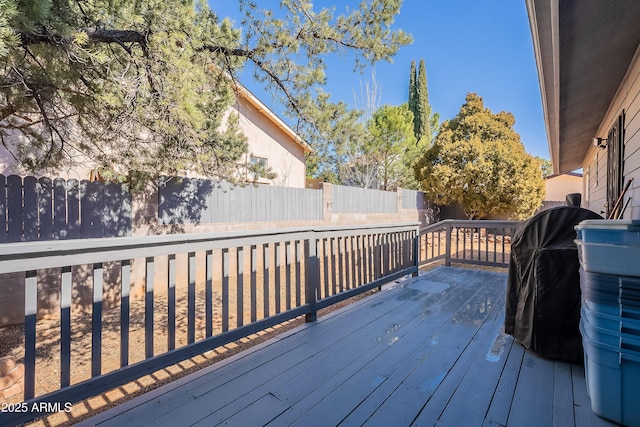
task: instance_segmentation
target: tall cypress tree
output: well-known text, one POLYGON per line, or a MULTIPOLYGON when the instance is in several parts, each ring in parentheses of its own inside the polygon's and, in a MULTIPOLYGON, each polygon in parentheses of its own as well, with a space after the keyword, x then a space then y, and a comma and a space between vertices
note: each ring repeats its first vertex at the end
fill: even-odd
POLYGON ((416 124, 416 119, 415 119, 417 111, 416 108, 417 103, 416 84, 416 65, 414 60, 411 63, 409 85, 409 95, 408 104, 409 110, 413 113, 414 119, 414 134, 417 135, 418 131, 416 124))
POLYGON ((423 59, 421 58, 419 66, 415 92, 416 92, 416 104, 414 114, 414 127, 417 140, 424 138, 429 142, 432 140, 432 132, 430 120, 431 116, 431 108, 429 104, 428 97, 426 70, 425 64, 423 59))

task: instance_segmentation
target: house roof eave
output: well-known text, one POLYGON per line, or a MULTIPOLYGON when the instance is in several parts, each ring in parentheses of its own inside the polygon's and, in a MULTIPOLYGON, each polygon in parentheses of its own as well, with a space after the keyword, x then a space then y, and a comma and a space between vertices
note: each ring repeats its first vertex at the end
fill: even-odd
POLYGON ((636 0, 620 0, 614 3, 603 0, 583 0, 579 2, 552 0, 526 0, 539 76, 548 141, 554 173, 562 173, 580 168, 595 136, 602 122, 640 43, 640 2, 636 0))
POLYGON ((237 89, 237 94, 259 111, 259 112, 265 116, 288 136, 303 148, 305 154, 313 152, 313 150, 309 143, 304 139, 274 112, 245 87, 236 81, 235 85, 237 89))

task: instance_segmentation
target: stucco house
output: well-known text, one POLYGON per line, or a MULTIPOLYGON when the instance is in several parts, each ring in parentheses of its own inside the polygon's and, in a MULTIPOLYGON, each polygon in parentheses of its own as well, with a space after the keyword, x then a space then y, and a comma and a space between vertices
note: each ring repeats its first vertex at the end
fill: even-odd
POLYGON ((553 170, 557 174, 583 169, 583 192, 582 206, 598 213, 602 211, 609 217, 627 182, 632 181, 614 217, 640 219, 640 0, 584 0, 580 1, 558 0, 526 0, 530 23, 541 89, 543 106, 553 170))
MULTIPOLYGON (((268 180, 261 176, 244 177, 259 184, 266 184, 300 188, 305 188, 306 171, 305 160, 305 155, 311 151, 309 144, 269 108, 246 88, 240 84, 235 83, 236 101, 230 108, 230 113, 239 113, 239 122, 242 132, 247 136, 248 152, 245 161, 249 163, 257 162, 268 168, 278 176, 274 180, 268 180)), ((92 180, 92 164, 85 163, 84 165, 67 171, 59 171, 54 175, 67 179, 92 180)), ((4 147, 0 146, 0 173, 7 175, 16 174, 20 176, 21 172, 14 159, 4 147)), ((184 175, 190 175, 189 171, 184 171, 184 175)))
POLYGON ((299 188, 305 188, 306 172, 305 155, 311 151, 309 144, 278 116, 244 86, 237 84, 236 89, 237 97, 233 109, 239 113, 241 131, 247 136, 249 151, 247 162, 258 162, 271 169, 277 176, 274 180, 270 181, 260 177, 255 177, 258 184, 270 184, 299 188))

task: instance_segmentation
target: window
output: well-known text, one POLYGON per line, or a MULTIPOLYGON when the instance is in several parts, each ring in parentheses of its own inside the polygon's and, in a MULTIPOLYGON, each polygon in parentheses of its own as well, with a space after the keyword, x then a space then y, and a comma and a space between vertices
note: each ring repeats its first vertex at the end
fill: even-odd
POLYGON ((610 217, 615 204, 622 190, 623 182, 624 132, 624 111, 618 118, 608 134, 607 141, 607 217, 610 217))
POLYGON ((251 175, 253 180, 256 181, 262 177, 266 177, 268 169, 268 162, 266 158, 260 157, 251 156, 249 163, 250 163, 249 172, 251 175))

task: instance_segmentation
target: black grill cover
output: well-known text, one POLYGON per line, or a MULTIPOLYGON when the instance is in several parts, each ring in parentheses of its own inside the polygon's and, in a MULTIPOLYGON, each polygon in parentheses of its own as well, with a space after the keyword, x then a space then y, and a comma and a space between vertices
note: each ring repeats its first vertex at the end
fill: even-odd
POLYGON ((579 326, 580 314, 580 281, 575 226, 582 221, 588 219, 602 219, 602 217, 589 210, 573 206, 562 206, 543 211, 521 224, 515 232, 512 240, 509 268, 505 323, 505 332, 513 336, 527 348, 545 357, 582 363, 583 353, 579 326))

